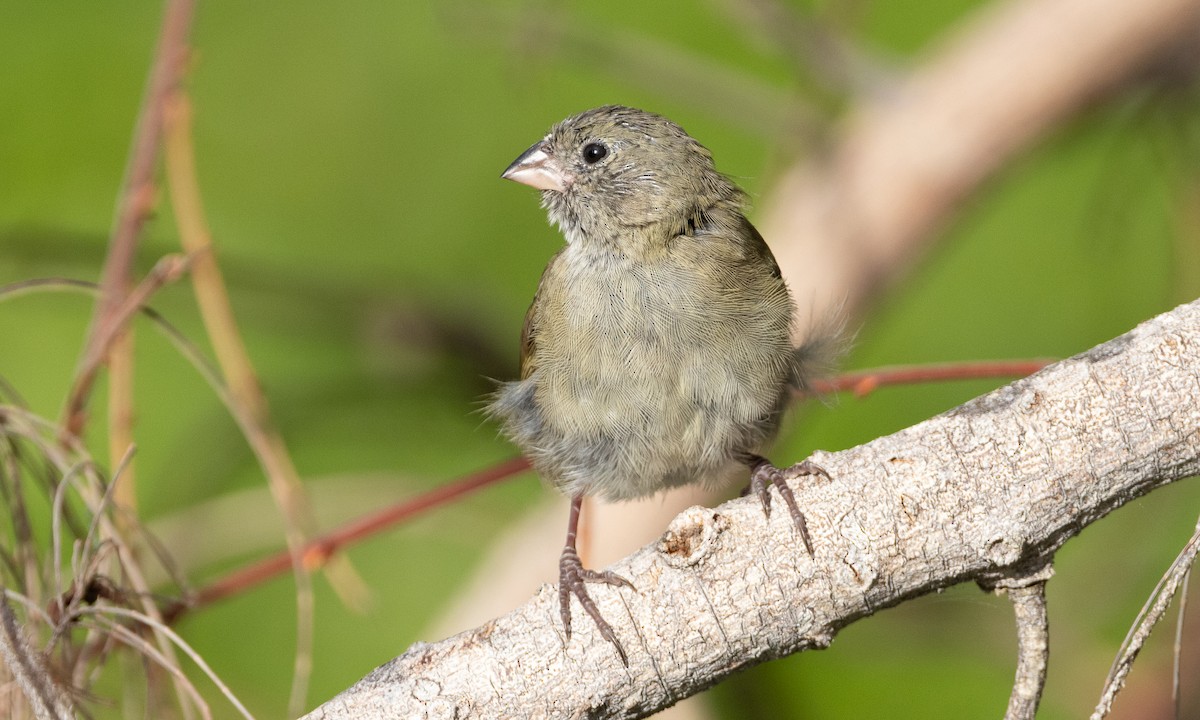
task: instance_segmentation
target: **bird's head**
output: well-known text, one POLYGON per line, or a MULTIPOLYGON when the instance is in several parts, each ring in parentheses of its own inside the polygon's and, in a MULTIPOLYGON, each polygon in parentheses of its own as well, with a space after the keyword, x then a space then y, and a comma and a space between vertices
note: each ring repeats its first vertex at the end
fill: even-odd
POLYGON ((604 106, 567 118, 553 127, 546 137, 529 148, 506 169, 501 176, 542 190, 542 203, 554 223, 560 226, 569 241, 593 239, 603 242, 618 242, 626 233, 661 230, 674 233, 686 228, 688 221, 719 202, 741 203, 741 192, 715 169, 710 152, 672 121, 653 113, 624 106, 604 106))

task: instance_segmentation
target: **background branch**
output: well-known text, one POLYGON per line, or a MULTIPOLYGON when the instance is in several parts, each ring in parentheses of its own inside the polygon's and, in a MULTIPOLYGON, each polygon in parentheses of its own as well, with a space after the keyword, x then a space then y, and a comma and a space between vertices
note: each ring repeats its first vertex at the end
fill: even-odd
POLYGON ((790 168, 781 176, 764 204, 761 226, 790 284, 814 305, 808 318, 820 319, 831 305, 843 304, 856 316, 876 295, 907 274, 962 202, 1020 154, 1083 109, 1186 41, 1195 42, 1200 19, 1198 0, 1147 0, 1131 4, 1122 0, 1017 0, 989 5, 928 51, 926 59, 897 86, 862 100, 829 150, 790 168))
POLYGON ((67 720, 75 716, 74 709, 68 695, 55 681, 42 656, 33 648, 23 635, 19 622, 10 607, 4 588, 0 586, 0 656, 16 684, 27 700, 34 716, 40 720, 67 720))
MULTIPOLYGON (((85 346, 82 363, 67 402, 64 420, 65 432, 77 436, 82 432, 85 422, 84 409, 100 365, 107 354, 105 347, 119 340, 120 310, 132 285, 138 238, 156 200, 154 177, 162 134, 166 98, 182 76, 194 6, 192 0, 173 0, 167 2, 155 57, 134 134, 100 284, 102 290, 85 346)), ((127 377, 118 382, 125 392, 130 392, 131 380, 127 377)), ((112 458, 113 463, 125 450, 127 443, 112 458)), ((118 432, 127 436, 128 428, 119 428, 118 432)), ((124 372, 131 372, 129 363, 122 366, 124 372)), ((118 403, 128 406, 128 400, 118 399, 118 403)))

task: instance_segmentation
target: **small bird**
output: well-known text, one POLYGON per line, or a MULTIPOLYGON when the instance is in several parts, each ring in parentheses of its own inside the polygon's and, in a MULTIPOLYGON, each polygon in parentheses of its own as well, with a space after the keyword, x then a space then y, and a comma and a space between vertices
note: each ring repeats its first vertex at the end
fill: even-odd
MULTIPOLYGON (((635 499, 688 483, 718 484, 751 470, 751 486, 769 515, 771 484, 781 493, 808 553, 813 553, 803 517, 781 471, 760 455, 777 430, 793 388, 807 388, 828 339, 820 338, 795 349, 790 341, 794 306, 773 254, 744 214, 745 193, 715 169, 711 153, 668 118, 628 106, 603 106, 566 118, 513 162, 501 177, 541 189, 543 207, 565 236, 566 246, 549 261, 526 317, 521 338, 520 380, 501 384, 488 409, 545 480, 572 498, 566 543, 560 558, 559 605, 566 636, 570 637, 572 594, 628 666, 627 653, 587 592, 588 581, 635 589, 629 581, 611 572, 585 569, 575 548, 582 497, 592 495, 611 501, 635 499)), ((795 474, 829 476, 820 466, 807 460, 791 468, 795 474)))

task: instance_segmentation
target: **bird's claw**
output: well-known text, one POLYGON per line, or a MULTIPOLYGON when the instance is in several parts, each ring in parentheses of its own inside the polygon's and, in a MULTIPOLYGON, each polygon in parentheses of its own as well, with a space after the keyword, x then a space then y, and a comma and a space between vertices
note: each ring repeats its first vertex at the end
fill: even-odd
POLYGON ((594 621, 601 636, 615 647, 624 665, 628 667, 628 658, 626 652, 609 623, 604 619, 585 587, 587 582, 597 582, 619 587, 625 587, 636 591, 634 585, 626 579, 610 571, 598 571, 584 568, 578 554, 573 547, 566 546, 560 558, 560 576, 559 589, 560 611, 566 637, 569 641, 572 632, 570 598, 574 594, 582 607, 594 621))
MULTIPOLYGON (((793 492, 786 482, 785 471, 778 468, 762 457, 754 457, 751 466, 751 480, 749 490, 757 495, 763 507, 765 516, 770 517, 771 506, 770 487, 774 485, 788 506, 791 517, 809 555, 814 555, 805 517, 799 508, 793 492)), ((789 468, 788 472, 796 475, 821 476, 831 480, 829 473, 824 468, 807 459, 789 468)))

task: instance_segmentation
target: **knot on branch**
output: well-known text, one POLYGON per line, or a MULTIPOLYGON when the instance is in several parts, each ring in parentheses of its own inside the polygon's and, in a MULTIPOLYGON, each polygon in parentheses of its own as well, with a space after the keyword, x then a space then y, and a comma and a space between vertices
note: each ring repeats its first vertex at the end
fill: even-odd
POLYGON ((1054 574, 1051 558, 1040 558, 1032 558, 1026 563, 979 577, 976 582, 985 592, 1001 592, 1022 589, 1043 584, 1049 580, 1054 574))
POLYGON ((657 548, 667 564, 678 569, 696 565, 712 554, 717 546, 719 536, 729 527, 729 519, 714 509, 694 506, 685 510, 676 517, 660 539, 657 548))

